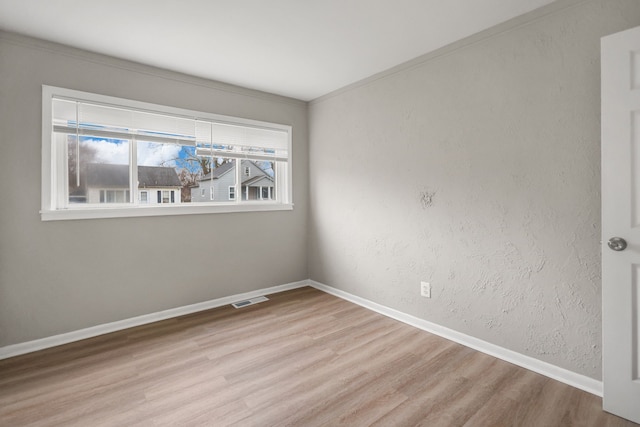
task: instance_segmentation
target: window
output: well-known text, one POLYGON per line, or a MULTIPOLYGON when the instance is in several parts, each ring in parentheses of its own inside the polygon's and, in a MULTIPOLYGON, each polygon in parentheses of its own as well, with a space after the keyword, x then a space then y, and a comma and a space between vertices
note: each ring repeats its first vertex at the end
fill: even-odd
POLYGON ((261 199, 265 200, 270 199, 271 199, 271 194, 270 196, 271 191, 271 187, 261 187, 261 199))
POLYGON ((100 190, 99 203, 124 203, 128 202, 129 196, 129 190, 100 190))
POLYGON ((249 211, 254 210, 292 210, 291 143, 291 126, 192 111, 47 86, 43 86, 42 206, 41 217, 46 220, 249 211), (239 184, 245 193, 245 197, 236 198, 236 188, 239 184), (228 198, 224 197, 224 187, 228 188, 228 198), (204 195, 209 187, 209 199, 204 195))
POLYGON ((176 203, 175 195, 175 191, 171 190, 158 190, 157 193, 157 203, 160 204, 176 203))

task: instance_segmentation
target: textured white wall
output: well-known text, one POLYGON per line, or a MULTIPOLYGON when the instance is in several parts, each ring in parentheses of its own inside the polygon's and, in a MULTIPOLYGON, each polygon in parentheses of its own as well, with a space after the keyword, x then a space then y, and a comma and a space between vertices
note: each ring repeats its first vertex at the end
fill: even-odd
POLYGON ((0 32, 0 179, 2 191, 0 201, 0 347, 208 300, 306 279, 308 275, 306 262, 308 155, 306 103, 169 72, 0 32), (41 88, 44 84, 190 109, 293 125, 294 193, 295 210, 290 211, 41 222, 40 215, 41 88), (259 236, 248 243, 247 236, 259 236))
POLYGON ((599 37, 640 24, 640 3, 636 0, 593 0, 541 16, 503 32, 477 36, 471 44, 463 42, 392 72, 313 102, 310 107, 310 188, 311 216, 309 266, 312 279, 390 307, 596 379, 601 379, 601 368, 599 70, 599 37), (419 280, 432 282, 432 299, 419 297, 419 280))

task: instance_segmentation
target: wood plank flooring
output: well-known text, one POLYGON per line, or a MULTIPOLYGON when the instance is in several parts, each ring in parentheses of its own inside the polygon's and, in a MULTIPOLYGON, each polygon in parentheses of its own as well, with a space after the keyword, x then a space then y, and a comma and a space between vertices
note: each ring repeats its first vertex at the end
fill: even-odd
POLYGON ((637 425, 601 411, 600 398, 388 318, 311 288, 303 288, 269 296, 270 301, 239 309, 224 307, 131 329, 0 361, 0 426, 12 426, 352 426, 632 426, 637 425))

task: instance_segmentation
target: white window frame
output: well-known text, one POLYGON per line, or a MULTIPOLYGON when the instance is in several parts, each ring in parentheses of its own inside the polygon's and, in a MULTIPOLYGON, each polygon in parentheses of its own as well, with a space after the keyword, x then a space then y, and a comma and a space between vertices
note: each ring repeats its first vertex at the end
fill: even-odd
POLYGON ((149 202, 149 195, 148 190, 141 190, 139 193, 140 204, 148 204, 149 202), (144 201, 143 198, 143 194, 144 196, 144 201))
POLYGON ((109 201, 109 195, 113 195, 117 197, 118 193, 122 195, 122 199, 124 200, 128 198, 129 190, 127 189, 122 189, 104 188, 99 190, 100 198, 100 204, 106 204, 123 203, 121 202, 113 201, 109 201))
POLYGON ((158 190, 160 194, 160 203, 163 204, 169 204, 173 202, 171 200, 173 195, 173 190, 166 190, 162 189, 164 190, 158 190), (166 197, 166 202, 165 199, 165 195, 166 197))
POLYGON ((271 192, 271 187, 269 186, 260 186, 260 199, 263 200, 271 200, 272 195, 271 192), (264 197, 264 191, 266 188, 267 196, 268 197, 264 197))
POLYGON ((215 200, 214 189, 214 188, 212 185, 210 188, 210 200, 215 200))
MULTIPOLYGON (((255 211, 276 211, 293 209, 292 154, 292 127, 288 125, 271 123, 249 119, 233 117, 154 104, 56 87, 42 85, 42 172, 41 217, 42 221, 84 219, 199 214, 242 212, 255 211), (63 98, 171 115, 184 118, 285 132, 287 140, 287 158, 277 162, 275 171, 277 179, 276 187, 277 200, 272 200, 268 203, 242 200, 242 197, 236 197, 232 202, 172 203, 158 205, 154 203, 141 204, 137 197, 132 197, 132 203, 127 205, 119 204, 115 206, 69 206, 67 202, 62 203, 67 183, 66 176, 66 152, 62 153, 54 148, 53 113, 52 102, 53 98, 63 98)), ((236 157, 239 166, 241 157, 236 157)))
POLYGON ((234 200, 235 202, 236 196, 235 198, 236 190, 236 186, 229 186, 228 191, 229 200, 234 200))

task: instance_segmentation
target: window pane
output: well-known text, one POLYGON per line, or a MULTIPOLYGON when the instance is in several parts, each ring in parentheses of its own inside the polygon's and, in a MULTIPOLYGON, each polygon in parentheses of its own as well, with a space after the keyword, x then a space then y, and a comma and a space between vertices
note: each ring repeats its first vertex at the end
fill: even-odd
POLYGON ((202 166, 206 167, 206 162, 195 156, 195 147, 187 145, 141 141, 137 141, 138 179, 138 191, 151 188, 162 192, 167 191, 167 197, 162 196, 156 203, 191 203, 191 191, 195 178, 201 174, 202 166))
POLYGON ((229 187, 236 186, 236 160, 227 158, 217 157, 207 157, 209 160, 208 168, 200 176, 196 177, 194 185, 191 188, 191 201, 195 203, 212 202, 218 203, 223 202, 231 202, 235 200, 232 196, 233 194, 229 192, 229 187))
POLYGON ((67 151, 68 199, 68 204, 87 203, 91 204, 108 203, 129 203, 129 198, 125 196, 130 184, 129 169, 129 141, 123 140, 97 138, 88 136, 81 136, 78 141, 76 135, 61 134, 56 137, 66 139, 67 151), (120 192, 121 196, 116 198, 114 191, 120 192))
POLYGON ((269 194, 272 200, 275 196, 275 181, 274 162, 266 161, 257 161, 241 160, 243 173, 242 172, 241 200, 249 201, 270 200, 269 194))

